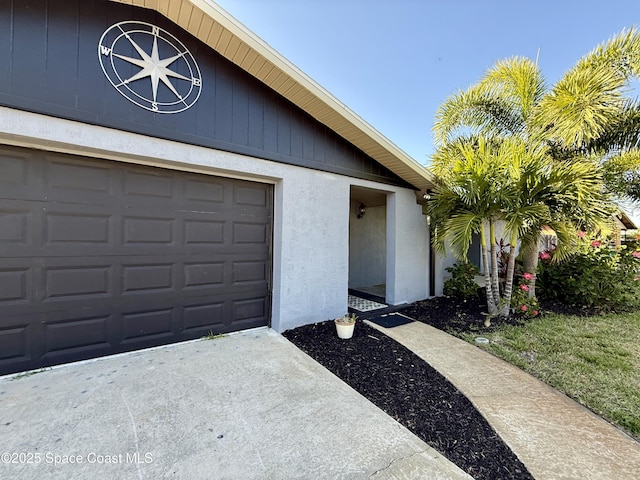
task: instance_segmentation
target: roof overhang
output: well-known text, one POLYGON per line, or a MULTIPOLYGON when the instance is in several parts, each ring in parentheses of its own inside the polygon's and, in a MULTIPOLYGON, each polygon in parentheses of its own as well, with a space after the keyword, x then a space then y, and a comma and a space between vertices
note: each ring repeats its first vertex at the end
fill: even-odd
POLYGON ((162 14, 231 61, 267 85, 403 179, 422 191, 433 188, 433 177, 427 169, 385 137, 326 90, 211 0, 111 0, 117 2, 152 9, 162 14))
POLYGON ((616 220, 620 223, 620 228, 624 230, 634 230, 638 228, 637 226, 633 221, 624 211, 620 210, 616 216, 616 220))

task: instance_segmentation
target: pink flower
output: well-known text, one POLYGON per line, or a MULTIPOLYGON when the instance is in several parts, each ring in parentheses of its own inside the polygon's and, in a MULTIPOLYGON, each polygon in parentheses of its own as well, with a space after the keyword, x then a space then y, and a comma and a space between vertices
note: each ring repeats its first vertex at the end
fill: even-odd
POLYGON ((546 260, 551 258, 551 255, 547 252, 542 252, 540 255, 540 259, 545 260, 546 260))
POLYGON ((523 304, 520 306, 520 310, 524 312, 527 311, 527 305, 523 304))
POLYGON ((632 256, 636 258, 640 258, 640 252, 638 251, 634 251, 633 253, 632 251, 632 256))
POLYGON ((602 244, 602 242, 598 240, 594 240, 591 242, 591 246, 595 248, 600 247, 602 244))
POLYGON ((537 311, 539 310, 534 310, 531 312, 533 316, 537 316, 539 312, 537 311))
POLYGON ((633 280, 636 281, 640 280, 639 279, 639 277, 638 276, 634 276, 633 280))
POLYGON ((534 275, 530 273, 526 272, 524 273, 523 274, 523 278, 528 281, 532 280, 534 277, 534 275))
POLYGON ((525 284, 521 284, 520 286, 520 290, 521 289, 525 291, 529 291, 529 286, 525 284))
POLYGON ((585 232, 581 230, 577 232, 578 237, 583 238, 586 236, 586 232, 585 232))

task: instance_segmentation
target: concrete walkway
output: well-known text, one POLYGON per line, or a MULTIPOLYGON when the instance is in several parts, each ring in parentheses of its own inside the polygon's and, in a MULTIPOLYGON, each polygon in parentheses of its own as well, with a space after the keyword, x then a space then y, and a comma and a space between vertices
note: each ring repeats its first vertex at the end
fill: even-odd
POLYGON ((0 376, 0 479, 111 479, 260 480, 316 479, 336 480, 393 479, 468 480, 472 478, 274 331, 258 329, 211 340, 195 341, 66 365, 29 376, 0 376))
POLYGON ((367 322, 413 351, 441 373, 468 397, 525 465, 537 480, 636 480, 640 478, 640 444, 630 437, 577 403, 521 370, 470 344, 423 323, 417 322, 389 329, 367 322))

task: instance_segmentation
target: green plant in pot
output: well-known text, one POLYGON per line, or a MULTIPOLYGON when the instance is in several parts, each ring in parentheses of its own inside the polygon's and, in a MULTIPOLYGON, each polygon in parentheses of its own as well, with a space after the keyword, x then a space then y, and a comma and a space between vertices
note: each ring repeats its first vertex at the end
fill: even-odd
POLYGON ((344 339, 350 339, 353 335, 354 329, 357 318, 355 314, 351 314, 347 313, 341 317, 335 319, 335 323, 337 332, 339 338, 344 339))

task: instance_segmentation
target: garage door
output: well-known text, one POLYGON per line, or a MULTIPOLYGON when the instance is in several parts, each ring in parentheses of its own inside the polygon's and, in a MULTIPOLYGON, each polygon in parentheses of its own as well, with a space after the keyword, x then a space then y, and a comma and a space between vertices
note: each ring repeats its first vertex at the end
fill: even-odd
POLYGON ((269 324, 270 310, 270 245, 273 191, 269 185, 29 150, 1 147, 0 156, 0 375, 14 372, 201 337, 211 332, 217 334, 269 324))

